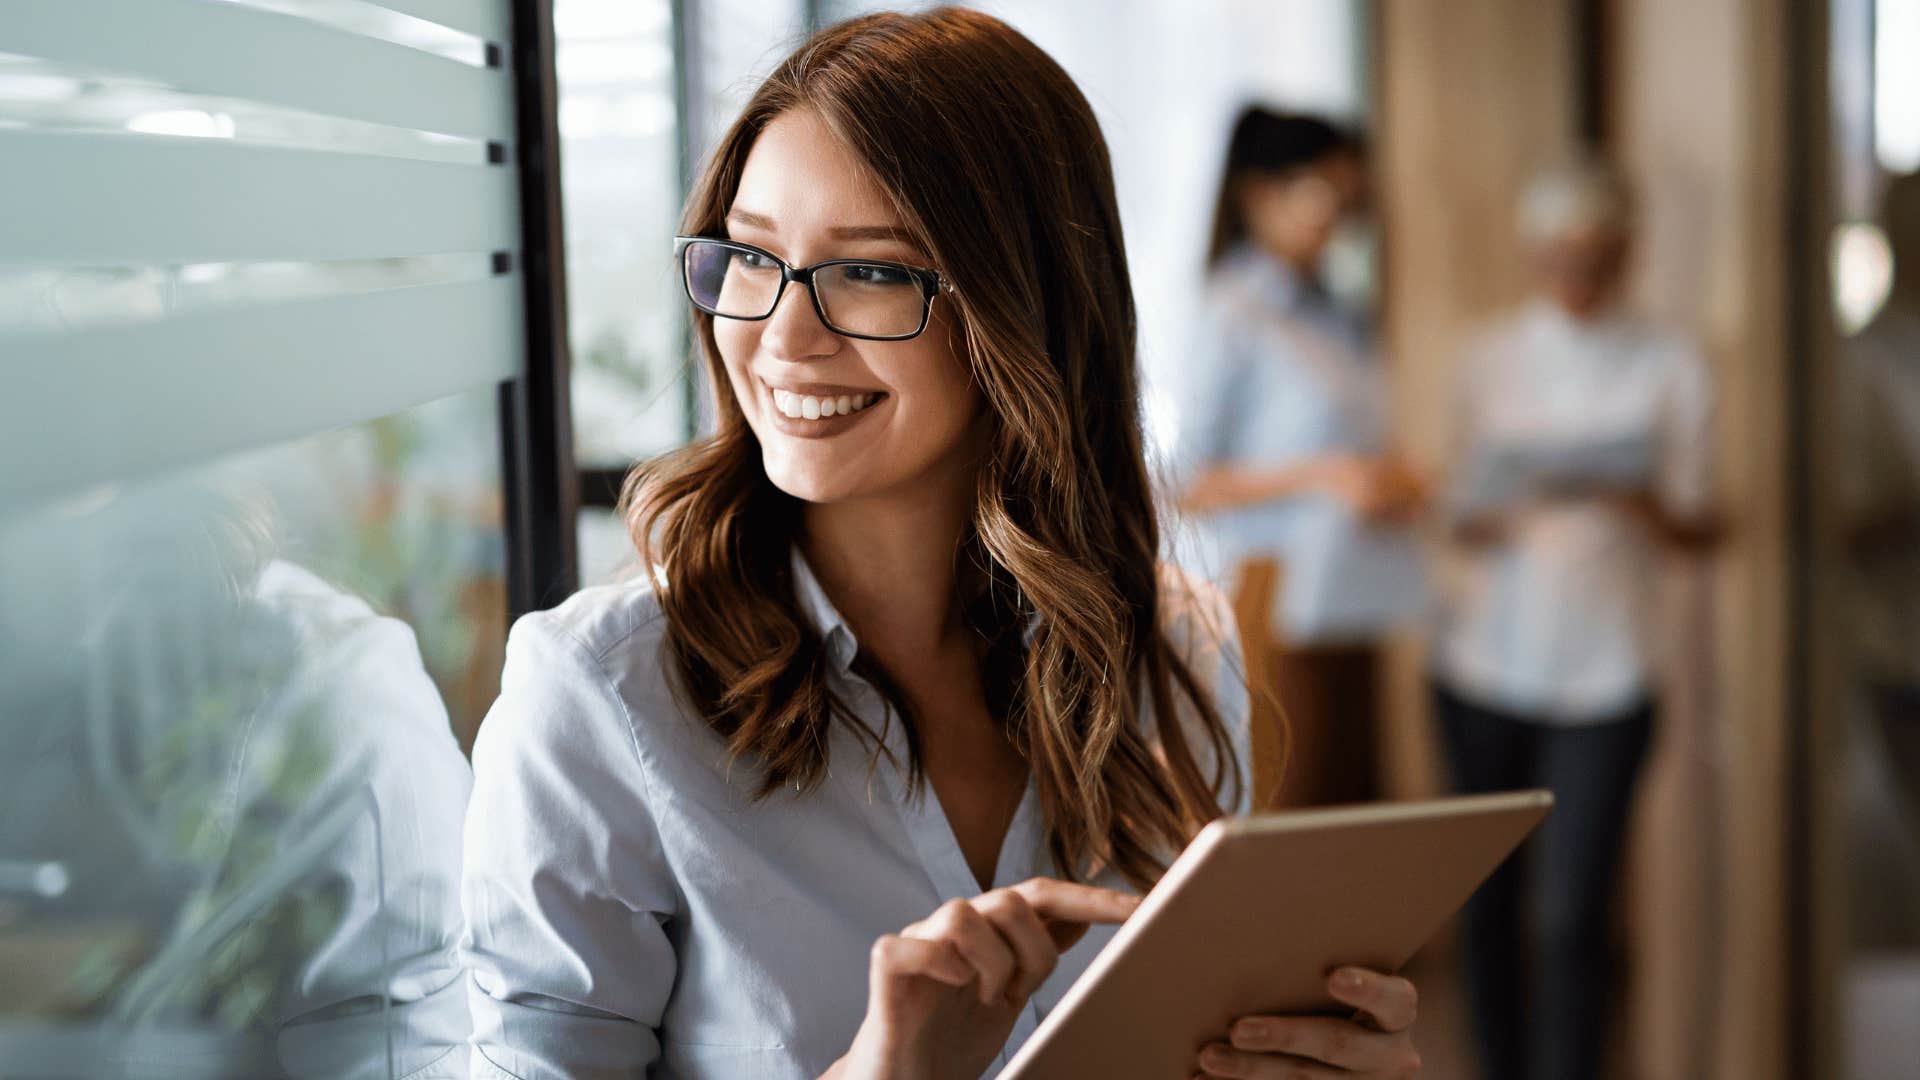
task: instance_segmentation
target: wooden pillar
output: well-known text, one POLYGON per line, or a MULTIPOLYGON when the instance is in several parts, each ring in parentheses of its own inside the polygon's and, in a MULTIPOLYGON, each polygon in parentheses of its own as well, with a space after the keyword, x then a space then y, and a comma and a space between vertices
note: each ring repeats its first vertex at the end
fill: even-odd
MULTIPOLYGON (((1789 260, 1793 253, 1787 208, 1789 105, 1786 94, 1786 0, 1617 0, 1617 60, 1612 84, 1613 149, 1641 183, 1644 229, 1633 298, 1640 309, 1693 332, 1708 350, 1720 395, 1718 481, 1731 532, 1712 569, 1704 740, 1712 772, 1711 877, 1705 897, 1713 914, 1698 928, 1718 940, 1695 984, 1711 1025, 1710 1072, 1643 1059, 1643 1075, 1762 1077, 1784 1076, 1789 1026, 1783 987, 1787 962, 1786 764, 1789 661, 1789 260)), ((1701 792, 1682 790, 1666 806, 1673 813, 1700 812, 1701 792)))

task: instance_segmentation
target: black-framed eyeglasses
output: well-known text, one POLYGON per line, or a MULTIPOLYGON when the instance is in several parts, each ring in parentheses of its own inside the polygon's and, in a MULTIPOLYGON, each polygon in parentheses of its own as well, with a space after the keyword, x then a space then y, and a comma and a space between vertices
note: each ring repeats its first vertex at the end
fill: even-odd
POLYGON ((696 308, 711 315, 745 321, 765 320, 773 313, 790 281, 806 286, 821 322, 836 334, 866 340, 893 341, 915 338, 927 328, 933 297, 952 286, 935 270, 886 261, 854 259, 827 260, 797 268, 766 250, 731 240, 681 236, 674 239, 684 290, 696 308))

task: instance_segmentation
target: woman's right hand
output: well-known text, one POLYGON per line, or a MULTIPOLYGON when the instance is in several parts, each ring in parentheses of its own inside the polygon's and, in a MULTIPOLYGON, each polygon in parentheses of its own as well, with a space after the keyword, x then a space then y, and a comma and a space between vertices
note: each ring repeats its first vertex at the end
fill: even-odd
POLYGON ((1026 1000, 1055 969, 1060 953, 1077 941, 1092 923, 1121 923, 1137 909, 1140 899, 1123 892, 1037 877, 969 899, 949 901, 924 920, 877 940, 871 952, 868 1011, 847 1054, 825 1076, 837 1080, 976 1080, 1000 1052, 1026 1000))

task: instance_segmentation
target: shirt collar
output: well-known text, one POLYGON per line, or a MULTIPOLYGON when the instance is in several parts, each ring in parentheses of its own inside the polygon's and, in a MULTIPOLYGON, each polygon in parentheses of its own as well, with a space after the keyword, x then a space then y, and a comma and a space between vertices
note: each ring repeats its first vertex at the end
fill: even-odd
POLYGON ((1621 333, 1629 327, 1630 321, 1618 300, 1605 309, 1586 319, 1576 319, 1557 304, 1545 298, 1536 298, 1531 302, 1534 318, 1547 333, 1574 340, 1602 340, 1621 333))
MULTIPOLYGON (((792 574, 797 599, 807 619, 826 646, 830 658, 839 672, 845 674, 849 672, 859 649, 857 639, 841 614, 827 596, 799 547, 794 545, 791 555, 792 574)), ((1040 616, 1036 613, 1029 617, 1023 631, 1023 644, 1030 646, 1040 624, 1040 616)))
POLYGON ((796 595, 802 610, 824 643, 837 670, 843 674, 849 672, 858 651, 858 643, 849 626, 827 596, 797 545, 791 553, 792 573, 796 595))

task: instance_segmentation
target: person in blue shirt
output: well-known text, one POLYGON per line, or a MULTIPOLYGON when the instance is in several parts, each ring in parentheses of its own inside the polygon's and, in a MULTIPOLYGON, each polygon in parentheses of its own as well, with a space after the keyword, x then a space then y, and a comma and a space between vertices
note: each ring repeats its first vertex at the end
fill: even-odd
POLYGON ((1209 539, 1214 573, 1226 575, 1245 559, 1273 559, 1282 573, 1271 616, 1276 687, 1292 723, 1294 767, 1280 799, 1295 804, 1359 801, 1373 796, 1379 644, 1387 629, 1419 608, 1423 586, 1412 536, 1404 525, 1422 504, 1423 483, 1390 445, 1386 383, 1365 317, 1330 291, 1325 270, 1330 246, 1365 202, 1366 171, 1360 139, 1316 117, 1278 113, 1256 106, 1243 112, 1231 134, 1210 243, 1204 304, 1182 393, 1175 454, 1183 504, 1209 539))

